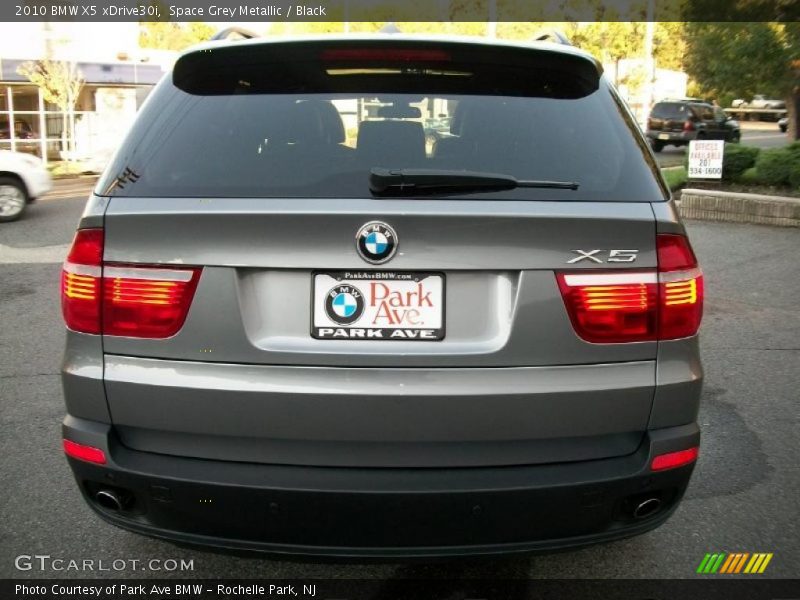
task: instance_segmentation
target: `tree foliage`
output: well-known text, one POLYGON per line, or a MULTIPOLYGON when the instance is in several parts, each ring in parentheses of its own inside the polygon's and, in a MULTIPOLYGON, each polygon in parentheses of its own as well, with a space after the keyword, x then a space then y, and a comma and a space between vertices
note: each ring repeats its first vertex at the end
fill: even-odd
POLYGON ((800 137, 800 44, 800 23, 749 22, 745 23, 688 23, 686 29, 687 54, 685 62, 687 71, 696 83, 696 89, 702 94, 727 100, 736 97, 748 99, 757 93, 786 99, 789 118, 788 134, 792 140, 800 137))
POLYGON ((210 39, 216 32, 215 27, 203 22, 195 22, 179 23, 163 21, 140 22, 139 43, 141 47, 146 48, 180 51, 190 46, 210 39))
POLYGON ((779 23, 687 23, 686 28, 686 38, 687 52, 685 64, 688 73, 709 96, 732 96, 749 98, 758 93, 774 96, 785 97, 797 83, 790 71, 790 63, 798 48, 792 46, 786 34, 786 28, 779 23))
POLYGON ((26 62, 19 66, 17 70, 19 74, 25 77, 32 83, 41 89, 45 100, 57 106, 64 112, 74 109, 77 100, 84 83, 82 74, 75 63, 45 59, 32 62, 26 62))

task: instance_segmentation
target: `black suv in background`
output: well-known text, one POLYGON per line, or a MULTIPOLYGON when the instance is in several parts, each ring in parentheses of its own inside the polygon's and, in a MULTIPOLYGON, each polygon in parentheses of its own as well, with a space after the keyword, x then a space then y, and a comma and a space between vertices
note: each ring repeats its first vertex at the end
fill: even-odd
POLYGON ((741 135, 739 123, 731 118, 720 108, 709 103, 690 99, 665 100, 655 104, 648 120, 647 135, 654 152, 660 152, 665 145, 683 146, 695 139, 721 139, 732 142, 739 142, 741 135))

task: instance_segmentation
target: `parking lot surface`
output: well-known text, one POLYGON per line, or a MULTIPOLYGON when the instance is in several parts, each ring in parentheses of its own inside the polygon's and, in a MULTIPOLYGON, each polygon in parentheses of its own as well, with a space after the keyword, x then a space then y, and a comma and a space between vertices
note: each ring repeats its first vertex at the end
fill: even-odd
POLYGON ((82 197, 58 197, 37 202, 20 222, 0 225, 0 470, 3 494, 0 503, 0 577, 163 577, 142 564, 151 559, 192 559, 194 568, 169 576, 247 578, 527 578, 692 578, 706 552, 774 552, 768 571, 770 577, 796 577, 800 546, 797 518, 800 507, 800 470, 797 465, 800 370, 800 229, 692 222, 687 225, 706 276, 707 298, 701 345, 707 378, 700 418, 703 434, 701 456, 685 500, 667 525, 641 537, 577 551, 516 559, 424 564, 346 564, 272 560, 256 555, 238 556, 188 549, 122 531, 100 521, 81 500, 60 448, 60 422, 63 412, 58 372, 64 336, 59 307, 58 282, 61 261, 84 203, 82 197), (121 570, 18 570, 14 563, 17 556, 41 554, 66 560, 127 561, 121 570))

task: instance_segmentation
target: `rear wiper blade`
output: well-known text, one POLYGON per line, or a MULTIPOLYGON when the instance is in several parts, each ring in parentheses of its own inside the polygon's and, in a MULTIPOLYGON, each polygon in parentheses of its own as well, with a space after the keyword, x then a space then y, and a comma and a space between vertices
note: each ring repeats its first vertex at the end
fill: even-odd
POLYGON ((458 193, 512 190, 516 188, 543 188, 577 190, 579 186, 577 182, 537 180, 521 180, 509 175, 461 170, 416 169, 400 169, 372 168, 370 176, 370 190, 375 195, 412 195, 441 193, 450 191, 458 193))

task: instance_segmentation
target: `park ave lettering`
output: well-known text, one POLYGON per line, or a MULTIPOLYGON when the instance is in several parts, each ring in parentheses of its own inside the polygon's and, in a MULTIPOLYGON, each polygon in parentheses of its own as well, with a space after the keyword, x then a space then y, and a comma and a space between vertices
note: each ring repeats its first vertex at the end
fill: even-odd
POLYGON ((371 282, 370 287, 370 306, 378 307, 372 325, 405 325, 412 326, 419 325, 420 312, 417 308, 426 307, 434 307, 430 298, 431 291, 424 291, 422 282, 418 283, 415 291, 392 291, 386 284, 379 282, 371 282))

